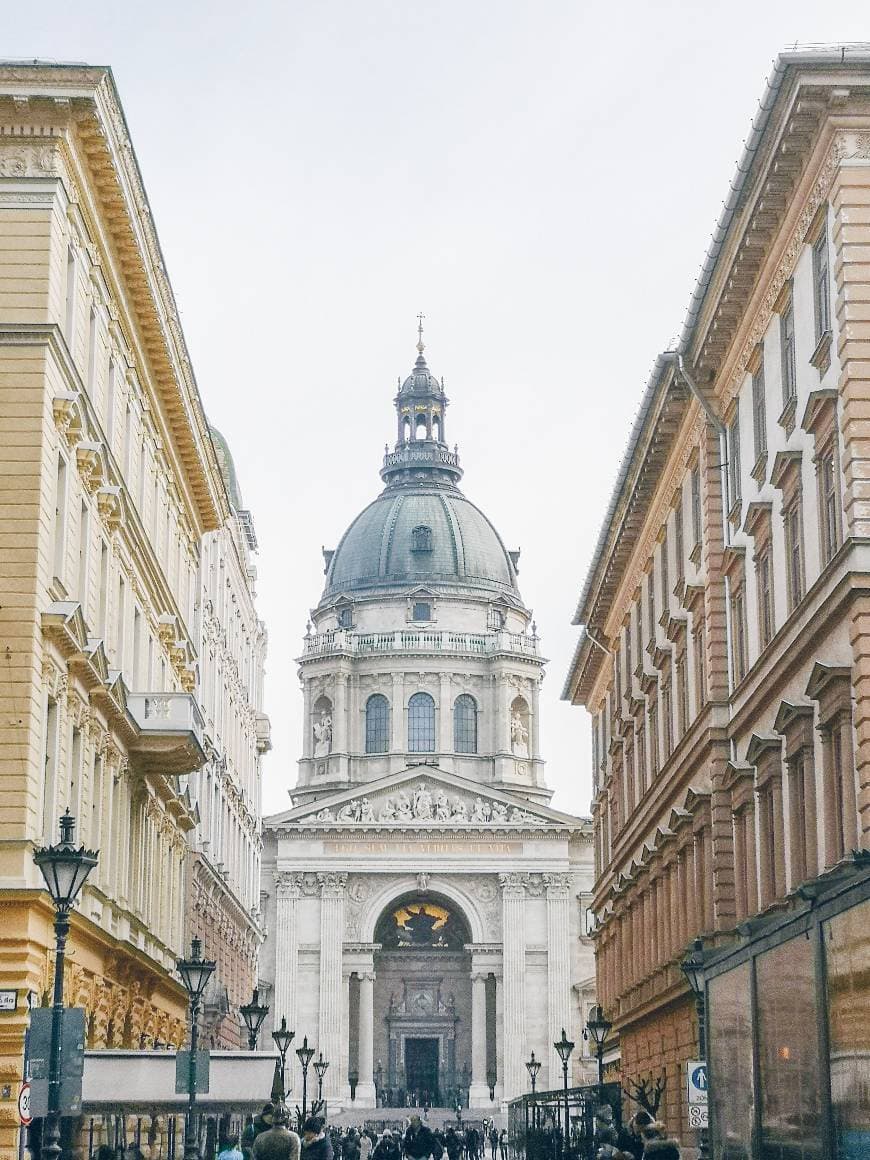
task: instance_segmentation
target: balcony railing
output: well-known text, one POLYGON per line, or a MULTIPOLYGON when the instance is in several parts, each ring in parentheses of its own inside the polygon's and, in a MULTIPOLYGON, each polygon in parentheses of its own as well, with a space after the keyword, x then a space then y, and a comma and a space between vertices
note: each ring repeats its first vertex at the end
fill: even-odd
POLYGON ((305 637, 303 659, 340 653, 352 654, 358 656, 393 653, 439 653, 489 656, 500 653, 510 653, 538 657, 538 639, 536 635, 496 631, 488 633, 468 633, 432 630, 400 630, 378 633, 356 633, 352 631, 337 629, 323 633, 311 634, 305 637))
POLYGON ((206 761, 203 747, 204 722, 193 695, 186 693, 128 693, 127 708, 137 727, 139 734, 132 748, 145 768, 171 776, 186 774, 201 767, 206 761))

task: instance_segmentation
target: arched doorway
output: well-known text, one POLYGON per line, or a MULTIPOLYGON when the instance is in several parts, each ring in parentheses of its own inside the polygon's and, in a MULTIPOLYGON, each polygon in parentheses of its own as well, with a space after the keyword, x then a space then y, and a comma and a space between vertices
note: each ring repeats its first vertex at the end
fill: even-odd
POLYGON ((468 920, 454 902, 434 893, 417 891, 398 897, 384 909, 375 927, 375 940, 374 1033, 375 1080, 379 1103, 385 1106, 453 1106, 457 1099, 467 1105, 471 1060, 471 957, 466 948, 471 942, 468 920))

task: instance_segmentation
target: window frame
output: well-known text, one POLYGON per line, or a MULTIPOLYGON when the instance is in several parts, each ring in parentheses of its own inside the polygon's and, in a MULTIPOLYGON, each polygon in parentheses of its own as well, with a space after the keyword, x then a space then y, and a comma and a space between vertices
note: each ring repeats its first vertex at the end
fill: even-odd
POLYGON ((390 752, 390 701, 383 693, 373 693, 367 698, 365 706, 365 755, 382 755, 390 752), (375 742, 381 743, 379 737, 375 735, 375 727, 384 729, 383 736, 383 748, 374 748, 375 742), (375 710, 380 718, 376 719, 375 710))
POLYGON ((436 710, 434 698, 427 692, 420 690, 412 695, 408 700, 407 749, 408 753, 434 753, 436 749, 436 710), (425 707, 425 717, 421 710, 425 707))
POLYGON ((453 713, 454 753, 475 756, 478 752, 478 718, 479 708, 476 700, 470 693, 462 693, 454 700, 453 713), (470 706, 470 717, 462 719, 459 714, 460 703, 464 710, 466 706, 470 706), (460 730, 468 734, 469 738, 460 743, 460 730))

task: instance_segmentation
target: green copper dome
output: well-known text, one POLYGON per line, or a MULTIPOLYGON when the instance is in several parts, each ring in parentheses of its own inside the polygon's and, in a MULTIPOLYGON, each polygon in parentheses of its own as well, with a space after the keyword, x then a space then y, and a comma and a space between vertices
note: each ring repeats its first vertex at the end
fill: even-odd
POLYGON ((485 515, 454 488, 405 485, 385 491, 353 521, 333 554, 328 569, 323 599, 345 592, 364 592, 423 584, 439 588, 456 585, 506 597, 520 604, 514 564, 499 536, 485 515))
POLYGON ((518 606, 522 605, 516 582, 516 553, 509 553, 488 518, 463 495, 457 485, 462 475, 458 454, 446 446, 444 423, 448 401, 441 383, 430 371, 424 360, 421 324, 416 365, 394 399, 398 419, 397 439, 393 451, 386 450, 381 473, 387 488, 353 521, 333 553, 327 553, 327 577, 322 603, 342 593, 396 591, 423 584, 441 590, 448 586, 503 597, 518 606))

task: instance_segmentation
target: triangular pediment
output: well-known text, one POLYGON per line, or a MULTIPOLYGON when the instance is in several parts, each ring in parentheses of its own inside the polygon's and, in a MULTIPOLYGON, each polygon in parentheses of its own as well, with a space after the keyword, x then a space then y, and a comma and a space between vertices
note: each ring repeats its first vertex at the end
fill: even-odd
POLYGON ((418 765, 362 786, 331 793, 282 813, 264 819, 264 826, 272 829, 290 825, 311 826, 346 826, 376 828, 454 828, 458 826, 485 827, 572 829, 589 826, 588 820, 528 801, 518 795, 481 784, 427 765, 418 765))

